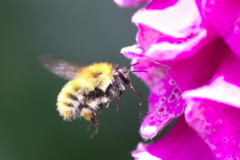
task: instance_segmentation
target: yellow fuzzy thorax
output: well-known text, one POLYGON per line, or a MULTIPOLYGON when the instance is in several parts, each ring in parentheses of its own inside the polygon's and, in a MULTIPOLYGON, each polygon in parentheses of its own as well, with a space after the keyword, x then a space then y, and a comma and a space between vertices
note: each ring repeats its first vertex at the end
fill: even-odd
POLYGON ((113 72, 114 68, 112 64, 106 63, 95 63, 91 65, 84 68, 80 71, 79 76, 75 78, 75 81, 79 82, 81 86, 78 86, 88 92, 92 91, 97 87, 105 91, 110 83, 113 81, 113 72))

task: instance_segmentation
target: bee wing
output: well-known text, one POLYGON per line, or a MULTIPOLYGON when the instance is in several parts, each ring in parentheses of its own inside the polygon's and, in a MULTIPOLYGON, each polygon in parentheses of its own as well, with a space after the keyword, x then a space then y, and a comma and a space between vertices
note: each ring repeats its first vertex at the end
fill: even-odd
POLYGON ((67 80, 71 80, 76 77, 79 72, 80 71, 82 67, 81 67, 74 63, 70 61, 63 58, 57 57, 58 56, 46 55, 40 55, 38 58, 42 65, 51 72, 56 75, 62 78, 67 80))

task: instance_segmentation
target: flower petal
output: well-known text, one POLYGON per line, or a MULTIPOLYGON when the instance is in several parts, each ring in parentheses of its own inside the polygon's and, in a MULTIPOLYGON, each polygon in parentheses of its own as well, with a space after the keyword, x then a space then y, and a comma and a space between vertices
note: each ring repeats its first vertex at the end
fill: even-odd
POLYGON ((200 28, 199 24, 201 23, 201 17, 199 12, 197 6, 194 1, 186 0, 179 0, 172 6, 166 7, 168 8, 159 9, 151 8, 154 6, 150 4, 152 7, 148 6, 145 8, 138 11, 134 14, 132 18, 132 22, 133 22, 137 25, 140 23, 148 26, 163 33, 173 37, 178 38, 184 37, 189 33, 189 29, 190 29, 192 33, 195 29, 197 33, 200 28))
POLYGON ((132 45, 134 46, 125 47, 121 49, 120 53, 125 54, 123 55, 130 59, 139 58, 144 57, 144 49, 138 45, 132 45))
POLYGON ((188 105, 185 112, 186 119, 190 126, 198 132, 201 137, 209 146, 213 151, 216 157, 220 159, 240 159, 240 117, 240 75, 238 74, 240 66, 240 59, 235 55, 234 55, 229 48, 222 59, 221 64, 218 68, 212 81, 209 85, 190 91, 185 92, 183 96, 186 100, 188 105))
POLYGON ((138 144, 137 151, 136 149, 133 153, 132 151, 132 156, 137 160, 147 160, 145 159, 152 160, 183 160, 181 159, 188 160, 197 160, 195 159, 204 160, 213 160, 215 159, 210 149, 206 143, 202 140, 194 130, 189 127, 184 118, 184 116, 181 116, 176 123, 170 132, 164 137, 158 141, 152 144, 148 145, 142 144, 143 143, 138 144))
POLYGON ((240 38, 240 1, 238 0, 213 0, 215 1, 209 0, 197 0, 198 5, 200 10, 202 13, 203 17, 207 23, 211 24, 218 33, 220 35, 225 39, 225 41, 238 56, 240 56, 240 44, 239 46, 240 38))
POLYGON ((188 106, 186 110, 186 119, 189 125, 198 132, 201 137, 209 146, 213 151, 216 157, 220 159, 239 159, 240 157, 240 118, 240 110, 236 108, 231 106, 206 99, 197 98, 193 98, 188 97, 187 104, 188 102, 188 106))
POLYGON ((202 19, 197 7, 194 1, 184 0, 180 0, 173 4, 175 5, 162 9, 155 10, 153 3, 157 5, 154 1, 147 6, 147 8, 139 10, 133 17, 132 20, 138 27, 139 31, 137 35, 137 41, 144 50, 144 55, 155 61, 173 60, 187 58, 191 56, 197 52, 201 48, 214 39, 218 36, 215 32, 206 26, 202 25, 202 19))
POLYGON ((220 64, 215 72, 215 77, 214 75, 209 85, 193 90, 185 92, 183 96, 186 100, 187 98, 188 97, 196 97, 204 99, 204 98, 234 106, 240 108, 240 76, 239 72, 240 66, 240 58, 233 54, 231 50, 227 47, 224 47, 220 49, 223 55, 223 56, 220 61, 220 64))
POLYGON ((148 99, 149 103, 149 110, 142 123, 140 128, 140 132, 141 136, 145 139, 151 139, 158 134, 159 131, 173 119, 178 116, 182 114, 185 108, 185 101, 181 97, 181 92, 173 79, 169 76, 167 67, 160 64, 154 63, 145 58, 142 58, 137 61, 140 65, 134 65, 133 70, 147 71, 147 73, 142 73, 138 72, 136 73, 149 87, 151 91, 148 99))
POLYGON ((169 66, 170 66, 170 74, 176 82, 182 91, 184 91, 194 89, 202 86, 208 84, 217 70, 225 54, 229 49, 222 39, 219 38, 214 40, 210 43, 201 48, 198 52, 189 58, 176 61, 174 61, 163 63, 169 66))
POLYGON ((191 91, 186 91, 183 96, 186 100, 189 97, 198 97, 204 99, 210 99, 219 102, 236 107, 240 108, 240 87, 237 86, 226 81, 225 81, 223 76, 219 76, 221 77, 217 77, 209 86, 205 86, 191 91))

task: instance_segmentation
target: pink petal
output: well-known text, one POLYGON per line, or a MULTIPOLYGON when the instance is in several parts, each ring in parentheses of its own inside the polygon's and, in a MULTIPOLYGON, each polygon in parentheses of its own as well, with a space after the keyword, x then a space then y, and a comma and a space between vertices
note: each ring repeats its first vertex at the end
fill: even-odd
MULTIPOLYGON (((138 25, 140 23, 148 26, 155 30, 160 31, 163 33, 176 38, 181 38, 186 36, 189 32, 189 30, 197 32, 201 29, 199 25, 201 24, 201 17, 199 12, 197 6, 194 1, 186 0, 180 0, 173 4, 173 5, 168 7, 168 8, 157 9, 153 8, 155 6, 150 4, 150 5, 145 8, 138 11, 133 15, 132 20, 134 23, 138 25)), ((156 6, 159 2, 159 0, 155 2, 156 6)))
POLYGON ((239 159, 240 157, 240 118, 240 110, 236 108, 231 106, 206 99, 196 98, 192 97, 192 98, 189 97, 187 101, 188 105, 186 112, 186 118, 189 125, 198 132, 201 137, 209 146, 212 150, 216 157, 220 159, 239 159))
POLYGON ((240 59, 229 50, 226 50, 222 59, 221 64, 215 74, 211 83, 210 84, 195 90, 185 92, 183 95, 187 102, 188 106, 185 112, 187 122, 189 123, 192 128, 196 130, 204 141, 209 145, 216 157, 220 159, 240 159, 240 92, 240 76, 239 72, 240 64, 240 59))
POLYGON ((136 7, 143 4, 149 3, 151 0, 114 0, 115 3, 121 7, 136 7))
POLYGON ((158 141, 150 145, 138 144, 137 151, 136 149, 133 153, 132 151, 132 156, 137 160, 192 160, 213 160, 215 159, 210 149, 204 141, 198 136, 196 132, 189 127, 184 118, 184 116, 181 116, 176 123, 170 132, 164 137, 158 141))
POLYGON ((239 72, 240 66, 240 58, 233 54, 231 50, 227 47, 223 48, 221 48, 221 52, 223 53, 223 58, 219 61, 221 62, 214 74, 215 74, 212 79, 210 84, 195 90, 185 92, 183 96, 184 96, 186 100, 187 97, 193 97, 204 98, 223 103, 234 106, 240 108, 240 76, 239 72))
POLYGON ((194 54, 200 49, 208 43, 217 37, 216 33, 208 27, 203 25, 202 22, 201 16, 196 5, 194 1, 184 0, 175 2, 173 6, 167 8, 161 9, 156 10, 151 8, 156 7, 153 2, 145 9, 140 10, 133 16, 132 21, 138 26, 139 30, 137 37, 137 41, 144 50, 144 55, 149 58, 156 61, 172 60, 188 58, 194 54))
POLYGON ((239 46, 240 38, 240 1, 238 0, 197 0, 198 5, 200 10, 201 11, 203 16, 207 23, 211 24, 219 34, 223 37, 225 41, 238 56, 240 56, 240 44, 239 46))
POLYGON ((146 82, 150 89, 150 95, 148 99, 149 103, 149 110, 142 123, 140 128, 140 132, 141 136, 145 139, 151 139, 158 134, 159 131, 173 119, 178 116, 182 114, 185 108, 185 102, 181 98, 181 92, 180 90, 172 78, 169 76, 167 67, 159 64, 154 63, 150 61, 145 58, 143 58, 136 61, 140 64, 134 66, 134 70, 148 71, 146 73, 138 72, 136 73, 142 80, 146 82))
POLYGON ((217 70, 225 54, 229 49, 227 45, 222 41, 223 40, 219 38, 214 40, 210 43, 201 48, 197 53, 190 57, 190 58, 177 61, 174 61, 163 63, 171 67, 170 72, 170 74, 179 86, 182 91, 185 91, 190 89, 194 89, 202 86, 208 84, 217 70))
POLYGON ((219 102, 229 105, 231 105, 235 107, 240 108, 240 87, 236 85, 230 83, 226 81, 225 81, 223 76, 219 76, 221 77, 217 77, 210 85, 206 86, 190 91, 186 91, 183 95, 183 96, 186 100, 189 97, 196 97, 204 99, 210 99, 219 102))
MULTIPOLYGON (((215 40, 201 48, 198 52, 189 58, 176 61, 161 62, 166 65, 167 65, 171 68, 169 71, 172 77, 176 82, 182 91, 186 91, 187 90, 196 88, 208 83, 218 68, 219 64, 220 64, 224 54, 229 51, 229 49, 224 42, 220 39, 215 39, 215 40)), ((135 46, 123 48, 121 52, 127 57, 131 59, 146 59, 144 55, 144 49, 137 45, 135 45, 135 46)), ((147 61, 153 61, 150 63, 157 63, 158 62, 150 59, 147 61)), ((147 83, 148 79, 142 79, 147 83)), ((146 66, 144 69, 147 68, 146 66)))
POLYGON ((138 45, 135 45, 131 46, 122 48, 120 52, 125 56, 130 59, 139 58, 145 57, 144 56, 144 49, 138 45))

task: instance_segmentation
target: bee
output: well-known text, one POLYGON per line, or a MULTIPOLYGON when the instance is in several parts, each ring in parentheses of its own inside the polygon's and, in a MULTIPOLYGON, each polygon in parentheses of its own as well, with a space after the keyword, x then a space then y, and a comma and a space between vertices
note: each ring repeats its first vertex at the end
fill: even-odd
POLYGON ((58 57, 50 55, 42 55, 38 57, 41 64, 48 70, 54 74, 64 79, 69 80, 63 87, 57 97, 57 110, 64 120, 71 121, 79 117, 79 118, 83 117, 85 120, 90 121, 90 123, 87 128, 89 128, 92 124, 95 128, 95 132, 90 136, 91 138, 98 133, 99 129, 99 124, 97 118, 96 111, 99 109, 98 117, 102 112, 103 104, 106 104, 106 108, 109 107, 110 102, 116 97, 116 102, 117 112, 119 109, 119 101, 126 87, 132 90, 137 93, 140 98, 140 106, 142 103, 142 97, 140 93, 134 88, 132 84, 129 76, 129 72, 142 72, 140 71, 130 71, 129 68, 134 65, 136 65, 139 63, 132 64, 126 67, 121 68, 117 65, 110 64, 105 62, 95 63, 85 67, 81 67, 74 63, 63 58, 58 57))

